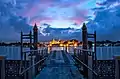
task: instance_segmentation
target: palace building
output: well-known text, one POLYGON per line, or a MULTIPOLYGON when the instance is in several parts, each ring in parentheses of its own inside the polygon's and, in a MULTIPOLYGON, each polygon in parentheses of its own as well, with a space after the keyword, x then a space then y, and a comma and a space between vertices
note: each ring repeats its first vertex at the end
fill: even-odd
POLYGON ((82 43, 75 39, 71 40, 56 40, 54 39, 50 41, 48 45, 49 50, 53 50, 56 49, 61 50, 65 50, 69 51, 71 47, 72 48, 75 48, 82 45, 82 43))
POLYGON ((52 39, 54 40, 50 41, 48 46, 54 46, 58 47, 56 46, 61 47, 72 47, 70 46, 74 47, 72 46, 76 47, 82 44, 77 40, 64 40, 66 41, 62 40, 58 40, 52 39))

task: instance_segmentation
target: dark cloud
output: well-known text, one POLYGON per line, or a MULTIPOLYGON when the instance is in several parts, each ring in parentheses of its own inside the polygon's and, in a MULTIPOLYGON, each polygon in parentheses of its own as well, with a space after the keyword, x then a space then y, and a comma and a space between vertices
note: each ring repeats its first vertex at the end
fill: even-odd
POLYGON ((106 5, 108 2, 106 1, 104 2, 98 2, 95 4, 102 6, 106 5))
POLYGON ((107 40, 105 39, 114 40, 119 40, 120 39, 119 35, 120 29, 120 21, 119 23, 120 19, 119 15, 120 11, 120 6, 118 5, 119 6, 115 6, 113 10, 113 8, 105 9, 101 11, 97 10, 99 11, 96 11, 96 15, 94 20, 89 21, 87 25, 88 25, 89 31, 93 31, 96 30, 97 32, 97 39, 100 40, 107 40))
MULTIPOLYGON (((76 3, 75 0, 70 0, 66 3, 65 4, 65 0, 35 0, 33 3, 33 0, 16 0, 16 2, 12 2, 11 0, 4 1, 6 0, 0 0, 0 41, 6 40, 4 41, 11 40, 9 41, 16 40, 20 40, 20 33, 21 29, 24 33, 28 33, 32 28, 32 26, 28 25, 28 17, 30 18, 29 23, 30 21, 33 25, 36 22, 41 23, 39 22, 44 20, 46 21, 50 21, 54 19, 50 18, 52 17, 44 16, 44 13, 47 8, 54 7, 65 8, 67 5, 67 7, 74 6, 74 7, 79 4, 79 2, 81 3, 88 0, 76 0, 76 3), (21 15, 22 17, 18 16, 21 15), (20 12, 21 11, 23 12, 20 12)), ((89 12, 88 10, 74 9, 74 17, 69 18, 66 20, 75 21, 71 24, 75 25, 79 25, 83 22, 87 20, 89 21, 87 25, 88 28, 88 32, 92 33, 95 29, 97 32, 97 40, 104 40, 108 39, 113 40, 118 40, 120 39, 119 35, 120 29, 120 22, 119 24, 120 18, 120 8, 119 4, 120 0, 107 0, 104 2, 97 3, 100 7, 91 8, 93 9, 91 10, 95 12, 95 18, 93 19, 88 19, 92 17, 93 16, 86 16, 89 12), (116 1, 118 4, 119 5, 114 5, 115 3, 116 1), (114 8, 110 8, 111 5, 114 8), (74 23, 76 24, 73 24, 74 23)), ((47 22, 45 22, 44 24, 43 22, 44 29, 40 32, 39 33, 39 40, 45 41, 46 40, 50 40, 54 38, 61 39, 77 39, 81 40, 81 30, 76 30, 72 28, 52 28, 51 25, 47 24, 47 22), (44 34, 46 35, 43 35, 44 34)), ((55 18, 54 16, 53 18, 55 18)))
POLYGON ((0 41, 11 41, 18 40, 16 41, 20 40, 19 37, 20 37, 20 33, 21 31, 28 32, 29 32, 29 31, 32 27, 29 26, 26 21, 28 20, 25 18, 20 17, 16 15, 16 11, 13 10, 17 8, 15 7, 9 7, 14 5, 9 2, 3 2, 5 1, 2 2, 1 0, 0 5, 0 41))
POLYGON ((95 7, 97 8, 93 8, 90 10, 96 11, 100 11, 105 9, 105 7, 95 7))

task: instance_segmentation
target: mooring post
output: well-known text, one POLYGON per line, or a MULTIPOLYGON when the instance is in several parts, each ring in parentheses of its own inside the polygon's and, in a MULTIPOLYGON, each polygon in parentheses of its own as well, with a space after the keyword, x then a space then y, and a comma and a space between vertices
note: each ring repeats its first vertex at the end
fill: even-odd
POLYGON ((0 79, 5 79, 5 58, 7 57, 3 56, 0 56, 0 79))
MULTIPOLYGON (((92 51, 89 51, 88 60, 88 65, 92 70, 93 68, 93 59, 94 61, 93 57, 94 59, 93 55, 94 56, 92 51)), ((88 79, 93 79, 93 74, 91 70, 88 70, 88 79)), ((94 43, 92 41, 88 41, 88 44, 89 50, 92 50, 93 46, 92 44, 94 43)))
MULTIPOLYGON (((28 72, 28 79, 33 79, 33 71, 32 73, 33 68, 31 68, 28 72)), ((32 57, 30 53, 28 56, 28 57, 30 61, 29 63, 29 67, 32 66, 33 61, 31 61, 32 57)))
POLYGON ((23 59, 23 32, 21 30, 21 62, 23 59))
POLYGON ((74 56, 76 56, 76 48, 74 48, 74 56))
MULTIPOLYGON (((24 53, 24 69, 28 68, 27 67, 27 62, 26 57, 26 53, 24 53)), ((24 75, 24 79, 27 79, 27 72, 25 72, 24 75)))
MULTIPOLYGON (((37 47, 38 41, 38 29, 36 23, 33 29, 34 35, 33 33, 34 39, 34 49, 37 50, 39 48, 37 47)), ((37 53, 37 52, 36 51, 36 53, 37 53)))
MULTIPOLYGON (((30 34, 30 50, 34 50, 33 49, 32 39, 33 37, 31 30, 29 36, 30 34)), ((30 58, 31 66, 32 64, 32 56, 33 52, 30 51, 31 60, 30 58)))
POLYGON ((115 56, 115 79, 120 79, 120 56, 115 56))
MULTIPOLYGON (((87 44, 88 46, 87 41, 88 43, 87 38, 87 28, 84 22, 82 29, 82 37, 83 47, 82 48, 86 50, 87 50, 87 44)), ((88 67, 88 52, 87 51, 83 51, 83 61, 88 67)), ((83 69, 84 71, 85 77, 89 78, 88 77, 88 70, 85 66, 83 69)))
MULTIPOLYGON (((36 75, 35 70, 35 65, 32 69, 32 79, 35 78, 36 75)), ((35 55, 31 57, 33 57, 32 60, 33 58, 32 63, 34 66, 35 62, 35 55)))
MULTIPOLYGON (((31 50, 33 49, 32 44, 32 40, 33 36, 31 31, 30 30, 29 36, 30 42, 29 47, 30 45, 30 51, 29 58, 30 62, 29 63, 29 67, 32 66, 32 54, 31 50)), ((31 79, 32 79, 32 68, 31 68, 28 73, 28 78, 31 79)))
POLYGON ((95 67, 97 63, 96 49, 96 31, 94 31, 94 48, 95 60, 95 67))
MULTIPOLYGON (((37 50, 38 50, 37 43, 38 45, 38 29, 36 24, 35 24, 33 29, 33 33, 34 41, 33 39, 34 43, 34 50, 37 50)), ((38 60, 39 62, 38 53, 39 52, 35 51, 34 53, 35 57, 36 55, 35 62, 35 64, 38 60)), ((35 69, 35 74, 37 75, 38 70, 38 66, 36 66, 35 69)))

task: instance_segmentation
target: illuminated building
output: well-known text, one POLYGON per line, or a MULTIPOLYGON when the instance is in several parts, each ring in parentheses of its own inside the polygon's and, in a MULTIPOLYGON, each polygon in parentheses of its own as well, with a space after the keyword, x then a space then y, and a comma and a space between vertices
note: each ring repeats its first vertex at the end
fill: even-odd
POLYGON ((61 47, 63 50, 67 50, 68 52, 70 46, 71 47, 75 47, 75 48, 79 46, 80 45, 82 44, 78 42, 80 41, 76 40, 65 40, 67 41, 62 40, 58 40, 52 39, 54 40, 50 41, 48 46, 51 51, 52 47, 61 47))

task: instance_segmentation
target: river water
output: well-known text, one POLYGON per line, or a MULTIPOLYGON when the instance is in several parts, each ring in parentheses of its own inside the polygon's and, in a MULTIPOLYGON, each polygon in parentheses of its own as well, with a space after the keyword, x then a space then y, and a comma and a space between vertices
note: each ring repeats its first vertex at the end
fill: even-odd
MULTIPOLYGON (((116 56, 120 56, 120 46, 116 46, 118 47, 114 46, 114 47, 112 46, 110 47, 97 47, 97 53, 96 51, 97 55, 97 59, 100 60, 106 60, 113 59, 115 55, 116 56)), ((6 46, 0 46, 0 56, 6 56, 7 59, 12 60, 20 60, 20 47, 10 46, 8 46, 4 47, 6 46)), ((27 47, 26 49, 22 50, 24 51, 29 50, 27 47)))

